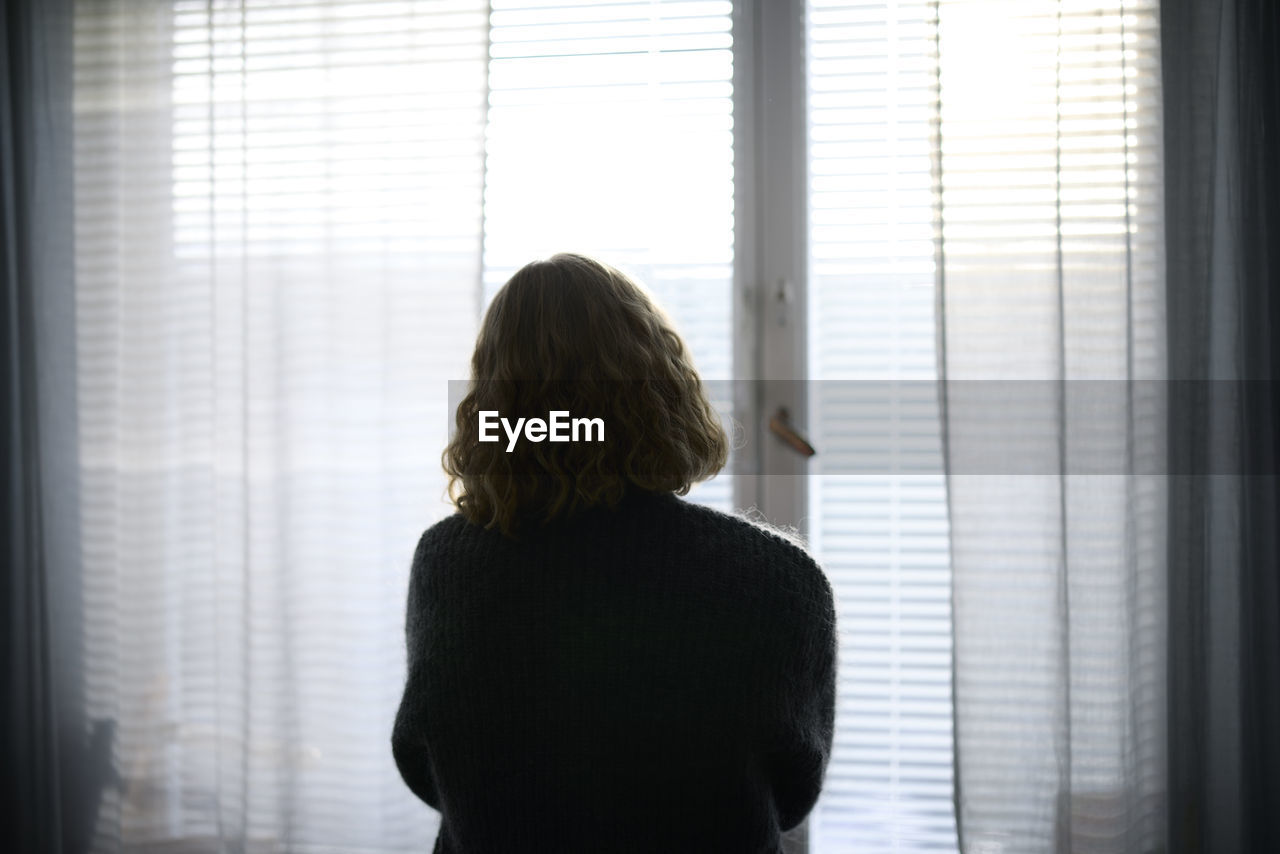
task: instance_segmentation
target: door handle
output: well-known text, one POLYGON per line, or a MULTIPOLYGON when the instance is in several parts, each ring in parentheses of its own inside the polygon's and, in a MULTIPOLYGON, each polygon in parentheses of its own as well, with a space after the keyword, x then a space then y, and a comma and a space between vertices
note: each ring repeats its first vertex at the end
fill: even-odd
POLYGON ((807 458, 816 455, 816 450, 810 442, 790 425, 788 410, 784 407, 780 407, 770 419, 768 425, 770 432, 782 439, 786 444, 798 453, 807 458))

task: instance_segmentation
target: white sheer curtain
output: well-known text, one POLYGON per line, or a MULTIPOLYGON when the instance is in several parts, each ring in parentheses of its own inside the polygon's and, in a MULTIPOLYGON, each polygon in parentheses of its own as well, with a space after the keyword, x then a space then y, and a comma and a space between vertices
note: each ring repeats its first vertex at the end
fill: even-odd
POLYGON ((444 512, 439 454, 447 431, 446 382, 465 375, 478 312, 488 10, 486 2, 408 3, 124 0, 81 3, 76 14, 76 228, 88 714, 118 722, 115 757, 124 786, 109 793, 98 828, 98 849, 264 850, 323 851, 422 850, 431 843, 433 818, 399 781, 388 743, 403 680, 403 595, 413 546, 424 525, 444 512))
POLYGON ((1165 506, 1163 418, 1164 304, 1159 38, 1156 0, 1032 0, 973 2, 942 0, 938 4, 940 232, 939 327, 943 376, 949 381, 944 418, 951 528, 958 819, 963 850, 973 852, 1141 852, 1162 850, 1165 843, 1165 506))
MULTIPOLYGON (((430 847, 436 816, 409 793, 394 767, 388 740, 404 677, 404 601, 411 550, 423 528, 448 511, 439 459, 449 427, 447 383, 466 378, 478 317, 493 289, 527 260, 563 249, 596 252, 640 276, 673 313, 706 377, 729 379, 733 247, 732 4, 723 0, 661 0, 630 4, 454 0, 84 0, 76 8, 76 170, 77 282, 89 716, 118 722, 115 758, 124 786, 109 793, 98 828, 97 850, 422 851, 430 847)), ((696 499, 728 507, 726 477, 700 487, 696 499)))

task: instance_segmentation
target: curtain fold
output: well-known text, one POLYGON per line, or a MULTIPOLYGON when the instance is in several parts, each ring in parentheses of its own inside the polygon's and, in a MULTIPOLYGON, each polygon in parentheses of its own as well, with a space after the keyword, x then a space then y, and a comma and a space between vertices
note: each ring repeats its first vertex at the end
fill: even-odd
POLYGON ((937 204, 939 352, 951 535, 957 823, 963 852, 1156 852, 1165 843, 1165 484, 1160 475, 1164 454, 1164 276, 1158 6, 1154 1, 972 3, 938 2, 937 204))
POLYGON ((1276 256, 1280 181, 1276 153, 1280 130, 1280 64, 1275 53, 1280 12, 1269 0, 1172 0, 1163 5, 1166 175, 1169 237, 1168 294, 1169 375, 1176 381, 1169 409, 1170 519, 1169 657, 1170 851, 1179 852, 1271 851, 1280 848, 1280 742, 1275 721, 1280 720, 1280 556, 1277 552, 1277 459, 1280 353, 1274 333, 1280 318, 1276 256))

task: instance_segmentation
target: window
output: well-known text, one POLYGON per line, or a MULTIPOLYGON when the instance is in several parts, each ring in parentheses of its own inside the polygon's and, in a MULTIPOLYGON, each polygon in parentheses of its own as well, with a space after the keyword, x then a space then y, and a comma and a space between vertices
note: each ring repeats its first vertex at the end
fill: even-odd
MULTIPOLYGON (((807 841, 812 852, 953 850, 949 539, 936 398, 936 237, 976 260, 968 273, 995 276, 1018 240, 1095 239, 1097 269, 1113 271, 1148 252, 1140 226, 1154 199, 1158 112, 1143 99, 1160 72, 1154 58, 1155 0, 1080 3, 788 0, 492 0, 82 0, 76 4, 76 225, 85 589, 90 717, 118 720, 117 765, 130 787, 108 795, 100 834, 133 845, 231 837, 297 851, 404 850, 431 838, 432 818, 400 783, 386 742, 403 675, 402 605, 411 549, 424 525, 446 512, 438 455, 449 425, 446 383, 464 378, 477 324, 491 295, 520 264, 562 249, 595 252, 645 281, 675 317, 708 380, 753 376, 752 354, 767 337, 763 278, 739 286, 791 250, 808 273, 793 283, 807 310, 794 340, 809 387, 807 422, 819 454, 803 489, 808 533, 838 592, 843 635, 835 754, 807 841), (766 57, 782 57, 805 97, 796 127, 759 124, 766 57), (849 416, 862 384, 899 381, 894 435, 861 434, 849 416), (767 218, 764 199, 801 196, 806 229, 748 246, 744 222, 767 218), (984 112, 982 81, 1011 67, 1026 71, 1027 99, 1008 116, 984 112), (991 60, 965 47, 984 24, 1036 49, 991 60), (764 135, 791 140, 804 168, 764 161, 764 135), (798 24, 801 38, 753 24, 766 9, 798 24), (895 472, 855 473, 849 459, 892 459, 895 472), (1047 56, 1057 113, 1042 116, 1047 56), (1065 205, 1062 223, 1044 219, 1046 200, 1065 205)), ((696 489, 693 498, 723 508, 745 503, 745 479, 724 476, 696 489)), ((724 393, 725 415, 753 425, 764 417, 724 393)))
MULTIPOLYGON (((644 282, 671 314, 693 352, 695 363, 705 379, 723 381, 732 378, 732 307, 734 206, 732 3, 727 0, 549 4, 542 0, 502 0, 492 3, 485 191, 484 302, 525 262, 563 249, 595 253, 644 282)), ((725 475, 695 487, 692 497, 726 510, 731 504, 731 477, 725 475)), ((720 381, 710 386, 713 394, 728 387, 720 381)))

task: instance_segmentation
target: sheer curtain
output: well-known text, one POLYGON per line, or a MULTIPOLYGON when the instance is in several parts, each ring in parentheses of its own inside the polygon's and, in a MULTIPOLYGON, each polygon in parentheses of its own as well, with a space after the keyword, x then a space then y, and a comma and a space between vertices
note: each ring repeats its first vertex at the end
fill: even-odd
MULTIPOLYGON (((495 287, 530 258, 566 249, 600 253, 640 276, 672 312, 707 378, 730 378, 733 248, 732 4, 723 0, 625 4, 372 0, 83 0, 75 18, 75 204, 88 710, 93 718, 114 721, 121 786, 109 791, 98 827, 98 849, 353 851, 426 850, 436 818, 402 785, 388 743, 404 675, 404 601, 411 550, 423 528, 448 511, 439 459, 449 424, 447 383, 465 377, 479 315, 495 287)), ((690 497, 727 508, 730 482, 722 477, 690 497)))
POLYGON ((433 818, 404 787, 393 765, 388 737, 403 681, 403 596, 413 546, 426 523, 445 512, 438 454, 447 434, 446 381, 465 376, 478 311, 488 8, 485 2, 410 3, 284 2, 277 0, 121 0, 81 3, 76 10, 75 175, 87 702, 90 716, 117 722, 116 755, 124 785, 109 792, 98 827, 99 848, 192 844, 248 850, 332 851, 419 850, 430 843, 433 818))
POLYGON ((1076 2, 967 2, 938 2, 938 316, 951 529, 956 737, 957 817, 963 850, 975 852, 1141 852, 1161 850, 1165 843, 1165 515, 1163 378, 1165 366, 1160 60, 1157 4, 1152 0, 1080 0, 1076 2))

